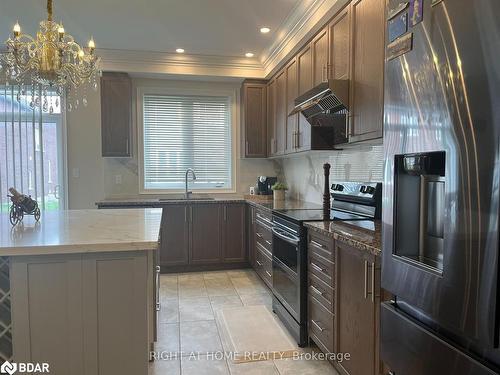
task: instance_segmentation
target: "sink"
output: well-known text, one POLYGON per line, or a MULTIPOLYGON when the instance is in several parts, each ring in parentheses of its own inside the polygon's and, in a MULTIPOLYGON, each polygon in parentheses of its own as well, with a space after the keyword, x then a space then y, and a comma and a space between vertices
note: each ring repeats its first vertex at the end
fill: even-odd
POLYGON ((186 198, 182 197, 178 198, 174 197, 169 197, 171 198, 161 198, 157 200, 161 202, 168 201, 211 201, 215 199, 216 198, 210 197, 194 197, 186 198))

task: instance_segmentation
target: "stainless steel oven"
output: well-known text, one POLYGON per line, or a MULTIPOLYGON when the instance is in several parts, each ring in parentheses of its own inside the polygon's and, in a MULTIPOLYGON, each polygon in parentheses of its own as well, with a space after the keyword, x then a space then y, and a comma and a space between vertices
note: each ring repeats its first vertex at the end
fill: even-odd
POLYGON ((302 346, 306 344, 306 310, 305 312, 306 286, 304 286, 306 262, 306 245, 305 232, 302 226, 293 223, 279 217, 274 216, 272 229, 273 237, 273 292, 274 296, 273 307, 274 311, 296 339, 298 344, 302 346))

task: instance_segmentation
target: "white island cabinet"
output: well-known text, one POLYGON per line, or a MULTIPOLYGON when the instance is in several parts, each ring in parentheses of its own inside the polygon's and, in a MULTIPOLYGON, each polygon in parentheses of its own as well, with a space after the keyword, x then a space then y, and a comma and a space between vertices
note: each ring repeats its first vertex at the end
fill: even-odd
POLYGON ((17 362, 42 362, 49 363, 51 374, 72 375, 136 375, 147 374, 149 354, 155 335, 156 286, 157 280, 155 275, 159 232, 161 219, 161 209, 124 209, 120 210, 73 210, 49 213, 42 216, 40 223, 35 225, 31 217, 25 218, 25 224, 12 229, 7 217, 1 216, 0 257, 8 257, 10 265, 10 299, 12 330, 12 361, 17 362))

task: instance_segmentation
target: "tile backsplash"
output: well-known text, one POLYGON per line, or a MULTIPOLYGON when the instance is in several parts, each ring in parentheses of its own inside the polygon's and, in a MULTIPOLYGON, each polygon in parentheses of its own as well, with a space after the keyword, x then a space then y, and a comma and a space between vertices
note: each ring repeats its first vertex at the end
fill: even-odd
POLYGON ((315 153, 301 154, 280 160, 280 165, 281 169, 280 176, 287 184, 290 190, 287 193, 289 198, 302 200, 310 202, 322 203, 322 199, 324 179, 323 164, 327 162, 331 164, 330 177, 330 181, 364 181, 369 182, 374 181, 378 182, 383 180, 383 167, 384 163, 383 148, 382 144, 354 150, 344 150, 325 153, 315 153))

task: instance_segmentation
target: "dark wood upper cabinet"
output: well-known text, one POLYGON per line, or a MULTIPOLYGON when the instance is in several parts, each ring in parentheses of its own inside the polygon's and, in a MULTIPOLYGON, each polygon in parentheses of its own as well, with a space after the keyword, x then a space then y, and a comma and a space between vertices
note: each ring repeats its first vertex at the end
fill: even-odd
POLYGON ((286 134, 285 153, 290 153, 296 151, 297 135, 298 115, 289 116, 289 114, 294 108, 295 99, 298 97, 298 78, 297 59, 293 58, 288 64, 285 69, 286 81, 286 126, 285 130, 286 134))
POLYGON ((276 86, 275 107, 276 111, 275 120, 275 136, 276 150, 275 155, 280 155, 284 154, 285 150, 286 138, 286 122, 287 118, 286 107, 287 109, 286 102, 287 87, 286 82, 286 73, 284 69, 277 74, 276 79, 276 86))
POLYGON ((268 84, 267 89, 267 127, 268 149, 268 156, 274 156, 276 153, 276 79, 272 79, 268 84))
MULTIPOLYGON (((313 87, 312 50, 310 43, 301 50, 297 56, 298 80, 298 95, 300 96, 313 87)), ((298 114, 297 136, 296 145, 297 151, 303 151, 311 149, 311 126, 304 116, 302 114, 298 114)))
POLYGON ((202 204, 198 203, 189 205, 191 228, 190 264, 203 264, 220 263, 222 259, 221 254, 221 214, 222 208, 220 204, 202 204))
POLYGON ((327 80, 328 78, 328 64, 329 48, 328 31, 328 27, 324 27, 319 33, 311 42, 312 55, 313 73, 313 87, 327 80))
POLYGON ((267 87, 266 82, 261 82, 247 81, 243 83, 241 92, 242 108, 242 118, 243 130, 242 134, 243 138, 242 152, 242 156, 246 158, 267 158, 267 87))
POLYGON ((351 26, 350 19, 351 7, 347 6, 337 14, 329 25, 329 32, 330 64, 329 77, 333 79, 350 79, 350 74, 351 34, 351 26))
POLYGON ((102 157, 131 157, 131 135, 132 113, 132 87, 130 77, 124 73, 104 73, 101 79, 101 125, 102 157))
POLYGON ((187 265, 189 261, 188 253, 189 245, 189 225, 188 206, 184 204, 177 205, 167 205, 163 207, 161 227, 160 254, 160 266, 166 266, 187 265))
POLYGON ((222 208, 222 250, 223 262, 227 263, 236 262, 243 262, 247 260, 246 242, 246 236, 245 203, 235 203, 233 204, 225 204, 222 208))
POLYGON ((379 363, 378 356, 378 344, 380 292, 380 278, 378 260, 375 256, 337 241, 336 243, 337 269, 336 301, 337 307, 336 335, 337 341, 336 352, 343 353, 351 353, 350 361, 337 362, 336 367, 345 375, 373 375, 378 374, 379 363))
POLYGON ((356 142, 376 139, 383 137, 383 106, 385 35, 385 0, 354 0, 351 6, 351 26, 352 44, 350 102, 350 133, 349 142, 356 142))

